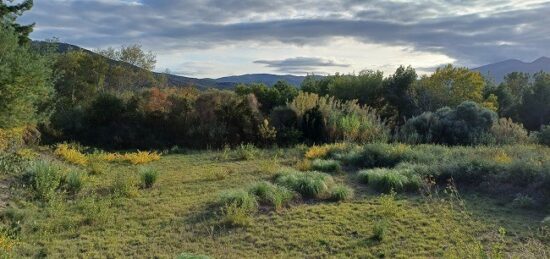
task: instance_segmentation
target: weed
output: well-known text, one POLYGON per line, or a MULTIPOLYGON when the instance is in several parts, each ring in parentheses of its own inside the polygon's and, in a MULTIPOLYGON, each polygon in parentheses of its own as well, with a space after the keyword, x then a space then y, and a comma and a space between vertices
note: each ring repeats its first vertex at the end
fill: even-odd
POLYGON ((236 149, 238 157, 241 160, 251 160, 255 158, 259 153, 259 151, 254 145, 250 144, 242 144, 236 149))
POLYGON ((372 238, 375 240, 380 242, 383 241, 387 233, 388 223, 388 221, 383 219, 376 221, 374 225, 373 226, 373 234, 372 238))
POLYGON ((140 171, 140 176, 141 184, 143 188, 151 188, 154 184, 156 181, 158 177, 158 171, 152 168, 140 168, 139 173, 140 171))
POLYGON ((136 195, 137 193, 136 187, 134 182, 132 178, 122 173, 117 173, 114 178, 112 184, 111 188, 112 192, 115 197, 131 197, 136 195))

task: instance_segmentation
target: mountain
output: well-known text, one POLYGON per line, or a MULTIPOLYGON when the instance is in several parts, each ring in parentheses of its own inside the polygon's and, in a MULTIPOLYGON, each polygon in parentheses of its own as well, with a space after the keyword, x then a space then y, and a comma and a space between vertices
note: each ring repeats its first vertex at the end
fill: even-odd
POLYGON ((536 73, 541 71, 550 72, 550 58, 546 57, 541 57, 530 63, 527 63, 516 59, 512 59, 492 64, 487 65, 472 69, 472 70, 477 71, 490 78, 495 80, 496 83, 501 83, 506 75, 512 72, 522 72, 532 74, 536 73))
POLYGON ((305 77, 304 76, 286 75, 262 74, 244 74, 246 75, 232 76, 224 77, 216 79, 216 82, 233 83, 242 83, 246 84, 255 83, 262 83, 271 86, 280 81, 285 81, 292 85, 296 86, 300 86, 305 77))
MULTIPOLYGON (((252 83, 262 83, 271 86, 280 80, 285 81, 297 87, 299 87, 305 76, 284 75, 264 74, 251 74, 223 77, 215 79, 205 78, 195 78, 177 75, 154 72, 156 77, 166 76, 168 83, 168 85, 177 87, 182 86, 187 86, 191 85, 203 89, 211 88, 226 89, 235 87, 239 83, 249 84, 252 83)), ((32 46, 37 49, 42 50, 52 50, 59 53, 64 53, 70 51, 83 51, 93 55, 100 55, 94 52, 75 45, 64 43, 55 43, 40 41, 33 41, 32 46)), ((109 63, 116 63, 119 61, 109 60, 109 63)), ((134 69, 140 69, 142 68, 134 67, 134 69)), ((129 66, 133 65, 127 64, 129 66)))

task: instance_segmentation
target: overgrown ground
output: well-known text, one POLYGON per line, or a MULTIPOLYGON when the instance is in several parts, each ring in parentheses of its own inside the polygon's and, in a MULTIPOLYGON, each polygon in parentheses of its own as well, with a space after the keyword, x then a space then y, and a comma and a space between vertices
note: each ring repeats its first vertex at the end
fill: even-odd
MULTIPOLYGON (((548 214, 548 208, 544 206, 529 209, 519 208, 501 197, 459 188, 460 195, 442 185, 420 193, 380 194, 357 180, 356 172, 359 168, 344 166, 342 172, 332 174, 336 182, 346 184, 354 189, 355 195, 351 200, 339 202, 307 200, 294 202, 279 211, 263 208, 251 215, 248 226, 234 227, 221 223, 222 213, 218 202, 220 194, 228 190, 242 188, 261 180, 272 181, 280 167, 294 166, 302 159, 305 148, 264 150, 243 160, 233 151, 190 152, 182 154, 166 154, 160 160, 145 165, 159 172, 158 181, 150 188, 139 188, 129 191, 128 195, 116 195, 111 192, 116 178, 137 183, 139 166, 122 163, 110 163, 103 174, 86 176, 84 188, 76 195, 59 193, 47 203, 30 198, 28 189, 18 175, 4 175, 3 183, 10 183, 9 202, 2 210, 3 232, 15 240, 10 256, 17 257, 43 256, 54 258, 94 258, 145 257, 174 258, 183 253, 209 256, 213 258, 288 257, 439 257, 472 258, 481 257, 480 250, 484 250, 493 257, 510 256, 541 258, 550 256, 550 236, 541 223, 548 214)), ((53 157, 50 151, 42 150, 42 157, 53 157)), ((537 147, 543 153, 549 153, 547 148, 537 147)), ((76 167, 63 162, 64 167, 76 167)), ((504 149, 512 152, 514 147, 504 149)))

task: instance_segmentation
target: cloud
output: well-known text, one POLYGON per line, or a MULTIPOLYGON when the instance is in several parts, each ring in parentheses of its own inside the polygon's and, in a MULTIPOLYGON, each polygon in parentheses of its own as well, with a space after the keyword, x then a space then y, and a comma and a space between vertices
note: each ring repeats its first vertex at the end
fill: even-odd
MULTIPOLYGON (((253 46, 267 50, 274 44, 284 44, 306 48, 329 45, 335 38, 345 37, 368 44, 407 47, 411 53, 426 52, 444 55, 456 60, 460 65, 475 66, 510 58, 531 59, 550 54, 548 47, 550 40, 550 0, 419 0, 415 1, 357 0, 265 0, 98 0, 50 0, 36 1, 35 6, 22 20, 37 23, 36 31, 31 35, 35 40, 56 36, 67 42, 93 48, 134 43, 140 43, 158 53, 181 52, 218 48, 222 46, 253 46)), ((249 56, 249 62, 264 58, 249 56)), ((292 59, 292 56, 283 56, 278 59, 292 59)))
POLYGON ((305 73, 318 72, 318 68, 327 67, 350 67, 350 64, 344 64, 338 63, 334 61, 321 58, 311 57, 297 57, 293 58, 289 58, 281 60, 257 60, 253 62, 257 64, 262 64, 272 68, 276 68, 278 72, 295 73, 301 74, 305 73))

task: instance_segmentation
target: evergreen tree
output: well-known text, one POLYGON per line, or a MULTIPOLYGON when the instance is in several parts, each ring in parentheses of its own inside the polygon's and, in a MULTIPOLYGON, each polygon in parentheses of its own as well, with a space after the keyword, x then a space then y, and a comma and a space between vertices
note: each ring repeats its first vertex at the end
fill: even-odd
POLYGON ((26 0, 18 4, 11 4, 14 0, 0 0, 0 22, 4 28, 8 26, 13 28, 19 38, 19 44, 27 44, 30 40, 28 36, 33 31, 34 23, 29 25, 21 25, 16 22, 16 18, 32 8, 33 4, 33 0, 26 0))

